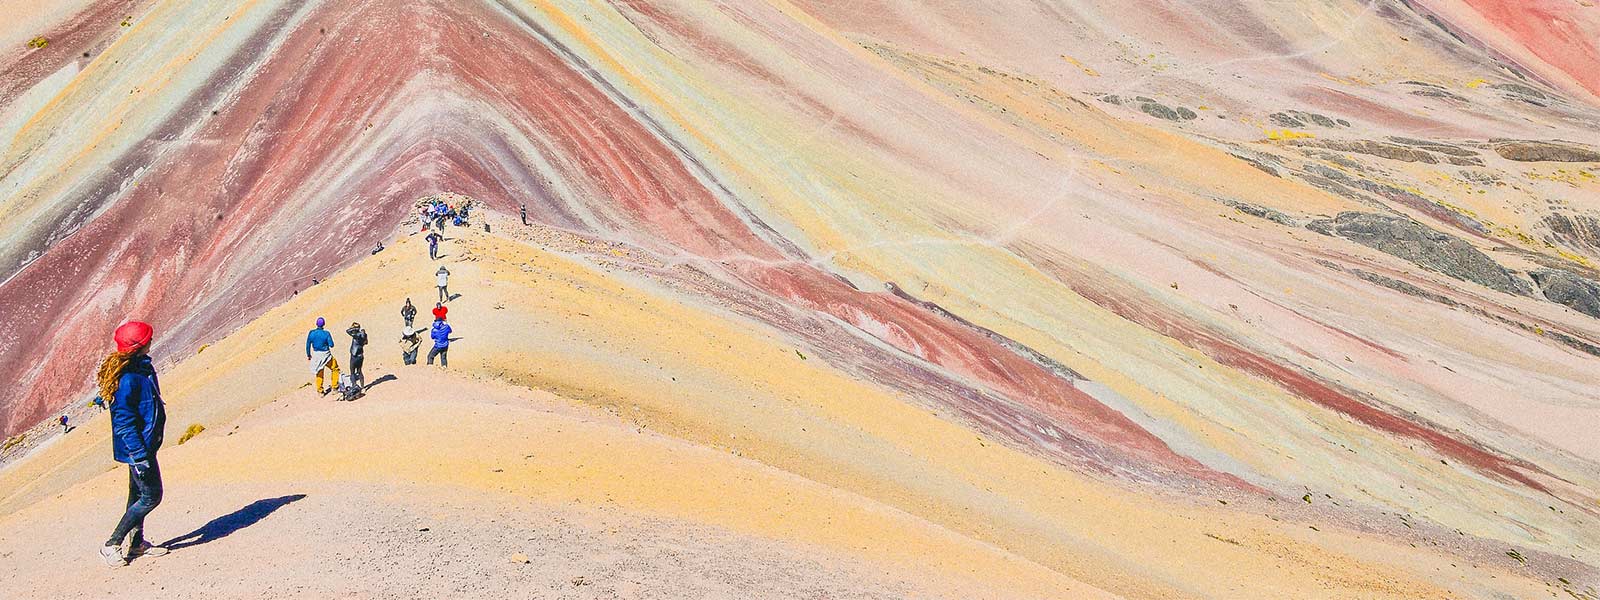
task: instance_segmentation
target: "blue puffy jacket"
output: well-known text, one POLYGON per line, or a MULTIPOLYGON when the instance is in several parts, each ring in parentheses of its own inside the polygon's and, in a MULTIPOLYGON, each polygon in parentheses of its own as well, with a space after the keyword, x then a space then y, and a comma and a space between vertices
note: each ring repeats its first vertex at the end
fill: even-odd
POLYGON ((142 355, 135 358, 125 367, 110 407, 113 434, 112 439, 114 459, 119 462, 130 463, 146 460, 154 456, 160 447, 163 439, 166 416, 155 370, 148 355, 142 355))
POLYGON ((306 342, 306 354, 309 359, 313 350, 318 351, 330 350, 334 345, 334 340, 330 332, 320 327, 309 331, 306 342))
POLYGON ((448 348, 449 344, 449 337, 452 331, 451 327, 443 320, 436 320, 433 324, 431 330, 431 337, 434 342, 434 348, 448 348))

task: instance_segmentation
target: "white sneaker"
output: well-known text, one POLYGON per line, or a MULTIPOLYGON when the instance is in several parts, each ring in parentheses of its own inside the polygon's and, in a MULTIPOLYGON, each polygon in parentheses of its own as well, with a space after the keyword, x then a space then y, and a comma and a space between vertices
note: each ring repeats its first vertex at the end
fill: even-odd
POLYGON ((164 556, 170 552, 167 548, 150 544, 147 540, 129 550, 128 555, 130 558, 139 556, 156 557, 164 556))
POLYGON ((115 545, 104 545, 100 550, 100 555, 108 567, 116 568, 128 565, 126 558, 123 555, 119 546, 115 545))

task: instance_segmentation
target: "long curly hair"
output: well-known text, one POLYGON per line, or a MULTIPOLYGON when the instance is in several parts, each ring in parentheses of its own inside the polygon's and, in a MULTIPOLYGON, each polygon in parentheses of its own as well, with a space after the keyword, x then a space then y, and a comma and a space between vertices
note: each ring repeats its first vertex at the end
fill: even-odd
POLYGON ((118 387, 122 373, 131 360, 138 354, 138 350, 130 352, 111 352, 101 364, 97 377, 98 389, 101 397, 108 405, 112 402, 118 387))

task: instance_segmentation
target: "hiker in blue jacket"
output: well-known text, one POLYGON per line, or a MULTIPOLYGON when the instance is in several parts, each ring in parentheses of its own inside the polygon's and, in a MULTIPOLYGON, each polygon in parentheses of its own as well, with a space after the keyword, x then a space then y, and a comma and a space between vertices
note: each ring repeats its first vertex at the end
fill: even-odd
POLYGON ((144 537, 144 519, 161 501, 163 492, 157 453, 162 443, 166 418, 156 373, 148 353, 154 329, 146 323, 131 320, 113 332, 117 349, 104 360, 98 372, 97 383, 102 398, 110 398, 113 458, 128 465, 129 493, 125 511, 100 553, 107 565, 114 567, 126 565, 129 559, 139 556, 160 556, 167 553, 167 549, 150 544, 144 537), (125 539, 129 542, 126 552, 122 546, 125 539))
POLYGON ((314 377, 314 384, 319 394, 325 395, 338 385, 339 379, 339 367, 332 353, 334 341, 331 333, 324 329, 325 321, 322 317, 318 317, 315 322, 316 327, 308 333, 305 346, 306 355, 311 364, 314 377), (323 374, 325 366, 331 375, 330 386, 325 390, 323 386, 323 374))
POLYGON ((430 335, 433 341, 433 347, 427 355, 427 364, 432 366, 435 356, 439 358, 441 367, 447 367, 447 354, 450 342, 449 337, 452 332, 451 327, 446 323, 444 307, 436 307, 433 312, 435 319, 431 328, 430 335))

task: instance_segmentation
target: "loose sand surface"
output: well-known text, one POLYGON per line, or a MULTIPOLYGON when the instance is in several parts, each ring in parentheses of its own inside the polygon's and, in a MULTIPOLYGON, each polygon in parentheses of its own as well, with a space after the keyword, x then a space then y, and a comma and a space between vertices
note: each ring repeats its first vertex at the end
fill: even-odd
POLYGON ((453 228, 441 262, 451 269, 452 368, 399 365, 396 310, 408 295, 426 312, 435 267, 412 234, 161 372, 169 412, 168 445, 161 454, 168 496, 148 521, 154 541, 176 540, 174 554, 109 571, 95 553, 124 502, 125 476, 109 459, 107 419, 97 415, 0 470, 0 588, 23 598, 148 596, 177 597, 687 597, 772 598, 937 597, 983 598, 1188 597, 1240 598, 1292 596, 1394 598, 1541 594, 1557 574, 1582 573, 1548 555, 1517 565, 1498 546, 1421 523, 1413 525, 1249 494, 1197 488, 1185 496, 1077 471, 986 436, 893 390, 860 381, 718 305, 683 299, 646 271, 595 259, 621 253, 497 224, 497 234, 453 228), (373 338, 367 356, 368 395, 341 403, 310 391, 302 349, 304 333, 316 315, 326 316, 343 353, 347 323, 360 320, 373 338), (206 431, 180 447, 175 440, 190 423, 206 431))
POLYGON ((780 511, 797 496, 819 495, 848 513, 854 506, 917 532, 928 549, 952 544, 974 553, 993 553, 904 515, 864 507, 861 499, 827 491, 730 455, 699 450, 657 435, 633 431, 614 419, 584 416, 558 399, 472 381, 418 365, 378 385, 356 403, 335 402, 306 390, 260 409, 231 429, 163 452, 166 500, 148 520, 149 538, 174 548, 166 557, 137 559, 125 568, 106 569, 94 551, 121 510, 123 471, 108 472, 49 502, 0 518, 0 558, 7 566, 3 587, 11 598, 199 597, 463 597, 633 598, 638 597, 748 598, 753 597, 836 598, 954 597, 951 590, 979 591, 959 574, 918 574, 803 544, 786 543, 664 516, 633 513, 639 498, 670 490, 738 498, 752 511, 780 511), (620 471, 596 450, 610 447, 625 458, 701 465, 671 482, 650 471, 620 471), (720 476, 774 483, 774 495, 763 499, 713 485, 720 476), (527 495, 531 482, 569 475, 574 480, 527 495), (414 399, 446 391, 453 400, 414 399), (585 487, 584 478, 616 480, 585 487))

